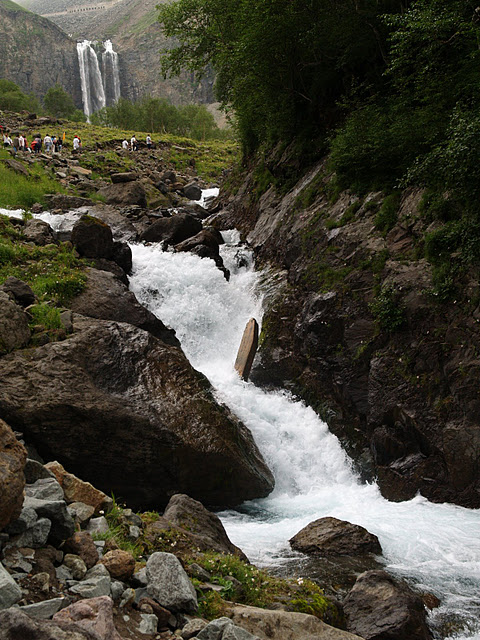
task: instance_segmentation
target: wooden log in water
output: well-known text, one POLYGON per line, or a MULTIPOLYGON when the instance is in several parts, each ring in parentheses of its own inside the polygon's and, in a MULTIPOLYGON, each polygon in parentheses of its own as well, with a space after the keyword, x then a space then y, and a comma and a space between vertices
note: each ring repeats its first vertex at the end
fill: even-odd
POLYGON ((245 329, 237 355, 234 367, 235 369, 243 380, 247 381, 250 373, 256 351, 258 347, 258 336, 259 330, 257 321, 253 318, 248 321, 245 329))

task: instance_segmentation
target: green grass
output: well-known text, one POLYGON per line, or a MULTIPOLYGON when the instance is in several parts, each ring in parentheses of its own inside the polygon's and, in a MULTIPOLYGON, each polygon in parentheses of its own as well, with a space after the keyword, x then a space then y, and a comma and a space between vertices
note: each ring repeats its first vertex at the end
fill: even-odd
POLYGON ((32 165, 27 165, 29 174, 28 177, 18 173, 7 167, 1 160, 11 156, 2 149, 0 152, 0 206, 4 208, 20 208, 28 210, 35 202, 45 203, 45 194, 65 191, 57 181, 49 175, 44 167, 39 163, 32 165))

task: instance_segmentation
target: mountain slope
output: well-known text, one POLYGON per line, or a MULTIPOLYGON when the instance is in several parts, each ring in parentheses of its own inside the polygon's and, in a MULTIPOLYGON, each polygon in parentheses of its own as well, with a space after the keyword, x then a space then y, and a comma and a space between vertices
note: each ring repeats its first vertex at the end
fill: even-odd
POLYGON ((0 0, 0 77, 9 79, 17 84, 25 91, 42 97, 49 88, 59 82, 72 97, 76 105, 81 107, 81 93, 77 55, 75 42, 56 25, 48 20, 26 10, 10 0, 0 0))

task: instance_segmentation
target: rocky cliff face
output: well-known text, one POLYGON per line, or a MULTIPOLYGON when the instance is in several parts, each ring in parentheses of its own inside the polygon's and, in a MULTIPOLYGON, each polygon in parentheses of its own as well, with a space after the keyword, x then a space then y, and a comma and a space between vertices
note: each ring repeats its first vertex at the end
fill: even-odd
POLYGON ((48 89, 58 83, 71 95, 76 105, 81 109, 82 101, 76 43, 63 32, 59 27, 48 20, 23 9, 9 0, 0 0, 0 77, 6 78, 18 84, 24 91, 42 97, 48 89))
POLYGON ((122 97, 135 100, 145 95, 166 98, 175 104, 196 103, 213 103, 213 75, 207 75, 200 83, 190 74, 184 74, 179 78, 164 80, 160 70, 160 51, 168 44, 157 21, 157 10, 158 0, 112 0, 105 2, 90 1, 70 4, 66 9, 64 0, 22 0, 21 4, 41 15, 45 16, 75 38, 102 41, 112 39, 114 50, 119 53, 122 97))
MULTIPOLYGON (((377 477, 383 494, 391 500, 409 499, 419 491, 433 501, 448 501, 471 507, 480 507, 480 484, 478 460, 480 452, 479 400, 480 362, 478 355, 480 346, 478 280, 466 277, 457 299, 447 305, 434 301, 431 267, 422 256, 424 236, 429 223, 419 213, 420 190, 403 192, 396 222, 387 234, 378 230, 374 222, 384 198, 383 193, 370 194, 362 200, 345 191, 331 204, 331 181, 322 164, 318 164, 285 195, 280 195, 272 185, 260 198, 254 196, 257 185, 251 173, 216 222, 219 226, 240 226, 261 263, 273 264, 280 272, 276 294, 270 297, 262 327, 260 359, 252 376, 257 382, 290 388, 313 406, 343 441, 367 477, 377 477)), ((279 175, 284 165, 271 158, 269 168, 273 175, 279 175)))

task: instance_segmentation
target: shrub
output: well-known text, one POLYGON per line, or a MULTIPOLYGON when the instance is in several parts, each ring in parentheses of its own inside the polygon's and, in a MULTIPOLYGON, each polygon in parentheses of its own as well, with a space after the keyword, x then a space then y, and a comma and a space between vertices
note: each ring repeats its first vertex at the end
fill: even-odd
POLYGON ((386 285, 382 288, 379 294, 373 302, 369 305, 371 310, 381 329, 391 333, 399 329, 405 321, 405 311, 403 306, 400 301, 400 297, 399 292, 395 290, 393 286, 386 285))
POLYGON ((396 192, 389 195, 385 198, 378 212, 375 217, 375 227, 385 235, 394 227, 397 221, 400 201, 400 193, 396 192))

